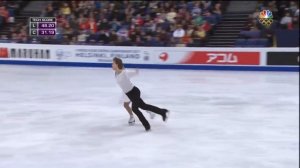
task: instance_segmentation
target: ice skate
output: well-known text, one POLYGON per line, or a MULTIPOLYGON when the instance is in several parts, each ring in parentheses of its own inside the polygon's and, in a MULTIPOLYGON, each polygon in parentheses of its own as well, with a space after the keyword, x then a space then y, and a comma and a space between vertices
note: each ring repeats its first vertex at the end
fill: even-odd
POLYGON ((134 125, 135 124, 135 120, 133 116, 130 116, 128 123, 130 125, 134 125))
POLYGON ((149 125, 150 126, 145 126, 145 130, 148 132, 151 131, 151 126, 149 125))
POLYGON ((164 113, 162 114, 162 118, 165 123, 167 121, 169 117, 169 113, 171 113, 166 109, 164 109, 164 113))

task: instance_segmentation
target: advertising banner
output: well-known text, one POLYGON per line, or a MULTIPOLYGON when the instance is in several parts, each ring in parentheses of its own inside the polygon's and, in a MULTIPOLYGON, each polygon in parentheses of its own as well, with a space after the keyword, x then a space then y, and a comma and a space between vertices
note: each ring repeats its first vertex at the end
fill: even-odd
POLYGON ((67 66, 91 66, 96 67, 100 66, 105 67, 109 67, 114 57, 118 57, 122 59, 124 63, 130 66, 138 67, 157 68, 188 69, 192 68, 197 69, 208 69, 259 70, 269 69, 272 70, 286 70, 290 71, 299 70, 299 48, 231 48, 181 47, 141 47, 119 46, 100 46, 78 45, 61 45, 33 44, 0 43, 0 64, 52 65, 67 66))
POLYGON ((4 47, 1 47, 0 50, 0 58, 8 58, 8 48, 4 47))
POLYGON ((192 52, 181 61, 180 63, 185 64, 213 64, 224 65, 228 64, 237 65, 259 65, 260 63, 260 53, 258 52, 235 52, 217 51, 219 52, 211 51, 195 51, 193 52, 192 52))
POLYGON ((299 65, 299 52, 267 52, 267 65, 299 65))
POLYGON ((143 51, 139 49, 130 48, 124 49, 120 48, 112 48, 112 49, 101 46, 95 46, 93 47, 78 47, 63 48, 59 47, 55 49, 54 48, 53 60, 60 61, 81 62, 102 63, 111 63, 113 58, 116 57, 122 58, 124 61, 132 63, 143 63, 148 61, 149 59, 149 54, 147 51, 143 51))

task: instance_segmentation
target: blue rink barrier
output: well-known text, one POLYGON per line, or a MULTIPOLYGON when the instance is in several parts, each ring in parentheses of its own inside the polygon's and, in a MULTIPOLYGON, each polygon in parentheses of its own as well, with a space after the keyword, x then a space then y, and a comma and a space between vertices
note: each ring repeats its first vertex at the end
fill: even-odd
MULTIPOLYGON (((229 66, 211 65, 181 65, 159 64, 125 64, 125 67, 130 68, 134 68, 155 69, 170 69, 191 70, 222 70, 243 71, 282 71, 299 72, 299 66, 233 66, 227 65, 229 66)), ((17 60, 19 61, 13 60, 0 60, 0 64, 15 65, 27 65, 48 66, 56 66, 77 67, 111 67, 111 63, 91 63, 69 62, 61 62, 39 61, 23 61, 17 60)))

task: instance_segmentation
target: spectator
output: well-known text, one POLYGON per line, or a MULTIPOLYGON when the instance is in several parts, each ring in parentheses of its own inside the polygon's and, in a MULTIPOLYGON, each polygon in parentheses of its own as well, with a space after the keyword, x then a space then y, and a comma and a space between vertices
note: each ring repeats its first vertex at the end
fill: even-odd
POLYGON ((189 44, 189 46, 195 46, 193 47, 202 46, 204 45, 205 38, 206 36, 206 33, 202 27, 200 26, 197 27, 196 25, 194 28, 194 30, 191 35, 192 40, 194 44, 193 45, 189 44))
POLYGON ((290 2, 289 11, 293 14, 295 14, 296 10, 300 8, 297 7, 297 5, 295 1, 290 1, 289 4, 290 2))
POLYGON ((292 17, 291 17, 289 12, 286 12, 284 17, 281 19, 280 24, 283 29, 290 29, 291 27, 292 21, 292 17))
POLYGON ((203 12, 201 13, 204 13, 208 12, 211 8, 212 2, 210 1, 202 1, 202 3, 204 7, 203 8, 203 12))
POLYGON ((79 21, 79 26, 80 30, 88 30, 90 25, 89 24, 87 19, 85 18, 79 21))
MULTIPOLYGON (((117 31, 117 35, 120 37, 124 37, 126 39, 128 36, 128 29, 127 29, 124 27, 122 28, 117 31)), ((121 40, 122 42, 122 39, 121 40)))
POLYGON ((64 30, 62 26, 62 23, 57 23, 56 34, 56 38, 57 40, 61 40, 63 37, 64 30))
POLYGON ((89 35, 87 36, 86 41, 88 43, 94 43, 99 42, 100 38, 99 39, 99 35, 92 31, 91 31, 89 35))
POLYGON ((1 6, 0 9, 0 15, 3 19, 4 22, 7 23, 9 18, 9 13, 5 6, 1 6))
POLYGON ((114 30, 110 32, 109 35, 109 41, 111 45, 116 45, 117 39, 118 41, 118 35, 117 37, 116 30, 115 32, 114 30))
POLYGON ((202 14, 202 9, 200 7, 200 2, 195 2, 195 6, 193 8, 191 12, 192 16, 195 17, 202 14))
POLYGON ((73 13, 77 18, 79 15, 79 9, 78 5, 76 1, 71 1, 71 2, 70 12, 73 13))
POLYGON ((74 30, 75 33, 79 28, 79 27, 75 14, 71 14, 70 17, 69 21, 66 23, 70 25, 70 28, 71 26, 74 30))
POLYGON ((167 13, 166 18, 170 23, 175 23, 175 18, 177 15, 176 10, 175 12, 175 8, 171 8, 170 12, 167 13))
POLYGON ((156 24, 155 22, 151 20, 152 21, 150 21, 144 24, 146 25, 144 26, 146 31, 151 32, 155 32, 156 30, 157 25, 156 24))
POLYGON ((141 26, 144 24, 144 21, 142 17, 141 18, 141 14, 139 14, 136 16, 137 17, 133 19, 133 22, 136 24, 134 25, 141 26))
POLYGON ((70 41, 68 36, 67 35, 63 35, 63 37, 62 44, 65 45, 69 44, 70 41))
POLYGON ((134 41, 134 46, 145 46, 145 45, 140 36, 137 36, 135 42, 134 41))
POLYGON ((196 37, 200 38, 203 42, 204 41, 206 37, 206 33, 202 26, 198 26, 198 29, 196 31, 196 37))
POLYGON ((12 41, 12 43, 18 43, 20 41, 19 37, 17 33, 12 33, 11 37, 12 41))
POLYGON ((110 41, 108 40, 110 40, 109 36, 109 32, 106 30, 101 30, 99 36, 99 42, 105 44, 109 44, 110 41))
POLYGON ((156 14, 156 18, 155 19, 157 23, 165 23, 167 19, 166 20, 166 15, 163 11, 163 13, 158 13, 156 14))
POLYGON ((208 12, 204 13, 205 18, 204 16, 204 19, 208 21, 212 26, 216 25, 218 23, 217 19, 215 15, 211 15, 213 14, 211 12, 208 12))
POLYGON ((72 45, 76 45, 77 43, 77 37, 75 36, 73 36, 69 44, 72 45))
POLYGON ((54 11, 53 7, 51 3, 49 3, 46 8, 45 18, 46 17, 53 17, 54 15, 54 11))
POLYGON ((185 46, 189 43, 191 42, 191 38, 189 34, 187 33, 189 32, 185 32, 185 34, 182 38, 181 41, 183 45, 184 43, 184 47, 185 46))
POLYGON ((19 9, 19 5, 17 4, 13 1, 9 1, 7 5, 8 13, 9 13, 9 17, 8 22, 10 23, 14 23, 15 21, 15 11, 18 7, 19 9))
POLYGON ((120 29, 121 25, 122 24, 118 21, 116 20, 118 19, 114 18, 113 21, 112 20, 109 24, 111 28, 112 31, 118 31, 120 29))
POLYGON ((85 31, 81 31, 77 38, 78 38, 78 42, 81 44, 83 44, 87 41, 87 37, 89 36, 86 30, 85 31))
POLYGON ((94 18, 92 17, 88 19, 87 22, 87 28, 89 28, 91 32, 96 33, 98 29, 97 30, 97 25, 94 18))
POLYGON ((213 13, 216 17, 216 22, 219 23, 221 19, 222 13, 221 7, 221 3, 216 3, 214 6, 213 13))
POLYGON ((67 23, 68 25, 68 21, 65 15, 60 15, 62 16, 57 17, 57 23, 61 23, 61 24, 64 28, 66 25, 67 23))
POLYGON ((102 1, 97 0, 96 2, 95 0, 95 6, 96 10, 97 10, 101 9, 101 5, 102 7, 101 2, 102 1))
POLYGON ((205 20, 201 27, 203 28, 205 32, 210 32, 212 28, 212 27, 209 22, 205 20))
POLYGON ((64 30, 63 34, 71 36, 74 32, 75 31, 71 28, 70 24, 66 24, 66 26, 64 30))
POLYGON ((199 13, 196 17, 195 15, 195 19, 193 21, 194 25, 199 26, 203 24, 204 23, 204 19, 203 18, 199 13))
POLYGON ((171 37, 170 36, 166 31, 167 30, 162 29, 157 35, 159 39, 162 43, 163 46, 168 46, 169 42, 171 37))
POLYGON ((109 30, 110 28, 110 26, 108 21, 105 17, 102 21, 100 21, 97 23, 98 27, 97 26, 98 30, 109 30))
POLYGON ((191 25, 188 25, 187 31, 186 31, 188 36, 191 36, 194 30, 194 26, 193 28, 194 25, 190 24, 191 25))
POLYGON ((184 8, 180 8, 178 11, 178 12, 175 18, 177 23, 179 22, 177 21, 184 20, 187 12, 184 8))
POLYGON ((60 9, 62 14, 67 16, 68 18, 70 16, 71 12, 71 8, 70 8, 68 3, 63 3, 63 5, 60 9))
POLYGON ((135 42, 137 37, 137 35, 135 31, 132 31, 129 36, 129 39, 132 41, 130 42, 135 42))
POLYGON ((173 37, 176 38, 181 38, 185 35, 185 31, 182 27, 181 25, 177 25, 177 27, 173 33, 173 37))

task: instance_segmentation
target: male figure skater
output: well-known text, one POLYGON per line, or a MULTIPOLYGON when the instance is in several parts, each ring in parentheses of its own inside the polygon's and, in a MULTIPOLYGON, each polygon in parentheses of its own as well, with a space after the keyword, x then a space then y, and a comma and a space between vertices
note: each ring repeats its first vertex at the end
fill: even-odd
POLYGON ((122 90, 128 97, 132 103, 132 111, 137 115, 139 119, 142 123, 146 131, 149 131, 151 128, 149 123, 139 109, 140 107, 141 109, 151 111, 162 116, 163 121, 167 121, 169 111, 166 109, 162 109, 158 107, 148 104, 147 104, 142 100, 140 96, 141 94, 139 88, 138 88, 132 84, 129 78, 124 70, 124 66, 122 61, 120 58, 114 57, 116 58, 113 58, 112 68, 115 72, 115 77, 118 84, 121 88, 122 90))
MULTIPOLYGON (((122 93, 122 99, 123 105, 126 110, 128 113, 130 117, 128 123, 130 125, 134 125, 135 123, 135 118, 134 118, 132 110, 130 106, 131 101, 130 100, 126 94, 124 93, 122 93)), ((136 68, 135 70, 123 70, 125 71, 127 76, 130 78, 139 74, 139 72, 136 68)), ((155 114, 151 112, 147 111, 149 114, 151 119, 153 119, 155 116, 155 114)))

